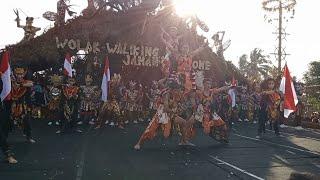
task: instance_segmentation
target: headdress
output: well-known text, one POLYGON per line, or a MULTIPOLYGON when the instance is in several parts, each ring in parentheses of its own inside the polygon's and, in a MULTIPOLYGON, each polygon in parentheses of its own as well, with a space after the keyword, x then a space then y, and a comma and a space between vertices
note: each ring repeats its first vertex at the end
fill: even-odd
POLYGON ((117 83, 121 81, 121 75, 119 74, 115 74, 117 73, 113 74, 113 77, 112 75, 111 81, 116 83, 117 81, 117 83))
POLYGON ((160 96, 163 96, 169 92, 169 88, 165 88, 160 91, 160 96))
POLYGON ((136 82, 131 80, 129 83, 130 88, 131 87, 135 87, 136 83, 136 82))
POLYGON ((26 17, 26 21, 33 21, 35 19, 32 17, 26 17))
POLYGON ((86 83, 87 81, 91 81, 92 83, 93 80, 91 75, 89 74, 87 74, 85 78, 86 83))
POLYGON ((63 77, 56 74, 55 74, 51 76, 50 77, 50 82, 53 84, 61 84, 63 79, 63 77))
POLYGON ((24 68, 20 67, 16 67, 15 69, 14 67, 14 73, 17 74, 22 74, 26 72, 24 68))

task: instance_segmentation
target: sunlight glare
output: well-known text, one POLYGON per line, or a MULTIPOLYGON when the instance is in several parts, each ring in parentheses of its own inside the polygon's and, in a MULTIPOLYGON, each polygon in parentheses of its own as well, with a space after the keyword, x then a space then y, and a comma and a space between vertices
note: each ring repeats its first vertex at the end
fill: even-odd
POLYGON ((174 0, 174 4, 176 11, 177 14, 182 17, 193 15, 196 15, 199 10, 200 10, 199 5, 201 3, 195 3, 195 1, 193 0, 174 0))

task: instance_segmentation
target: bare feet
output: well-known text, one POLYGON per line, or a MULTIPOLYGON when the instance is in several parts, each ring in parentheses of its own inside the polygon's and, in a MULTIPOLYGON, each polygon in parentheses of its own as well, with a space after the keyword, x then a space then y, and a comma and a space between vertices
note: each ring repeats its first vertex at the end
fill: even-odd
POLYGON ((7 162, 10 164, 15 164, 19 162, 14 158, 15 157, 10 156, 8 157, 7 158, 7 162))
POLYGON ((32 144, 36 143, 36 141, 34 139, 30 138, 28 138, 27 141, 28 142, 32 144))
POLYGON ((135 150, 140 150, 141 148, 140 144, 136 144, 134 147, 135 150))
POLYGON ((186 143, 185 142, 181 142, 177 145, 182 146, 186 145, 186 143))
POLYGON ((100 129, 102 127, 99 125, 94 128, 96 129, 100 129))
POLYGON ((191 146, 196 146, 196 145, 188 141, 187 140, 186 145, 191 146))
POLYGON ((184 142, 181 142, 177 145, 182 146, 196 146, 196 145, 188 141, 184 142))

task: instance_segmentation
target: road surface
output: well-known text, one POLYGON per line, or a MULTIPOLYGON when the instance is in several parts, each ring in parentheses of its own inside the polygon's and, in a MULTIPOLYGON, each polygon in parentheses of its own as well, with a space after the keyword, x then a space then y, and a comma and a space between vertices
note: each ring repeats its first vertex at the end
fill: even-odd
POLYGON ((44 121, 33 121, 33 134, 38 143, 34 144, 27 144, 20 130, 16 130, 11 134, 9 139, 19 163, 15 165, 8 165, 4 161, 0 162, 0 180, 7 180, 136 180, 178 180, 245 179, 270 179, 274 180, 281 179, 287 179, 292 171, 307 172, 320 175, 320 132, 313 130, 286 128, 282 128, 281 137, 277 137, 269 129, 263 139, 256 139, 257 125, 243 122, 235 124, 232 129, 229 144, 222 144, 203 134, 202 130, 197 128, 197 136, 193 141, 197 146, 193 148, 177 147, 178 136, 174 135, 168 139, 164 139, 160 136, 151 141, 146 143, 141 151, 135 151, 133 147, 147 124, 130 125, 124 130, 108 127, 96 130, 89 126, 83 126, 84 133, 69 133, 61 135, 55 135, 56 127, 48 127, 44 121))

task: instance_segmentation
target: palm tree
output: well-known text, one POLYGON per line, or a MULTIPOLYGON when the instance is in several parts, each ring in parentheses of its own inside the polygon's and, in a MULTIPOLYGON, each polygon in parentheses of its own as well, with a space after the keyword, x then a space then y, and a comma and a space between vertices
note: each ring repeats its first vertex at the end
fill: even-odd
POLYGON ((247 56, 248 55, 244 54, 240 57, 239 62, 239 67, 240 71, 243 75, 247 77, 247 67, 249 63, 247 60, 247 56))
POLYGON ((262 50, 258 48, 255 48, 250 54, 250 61, 247 60, 247 55, 242 55, 239 60, 239 66, 240 70, 246 77, 252 81, 261 81, 262 77, 265 78, 269 76, 272 69, 272 64, 270 60, 269 61, 269 56, 264 55, 262 50))

